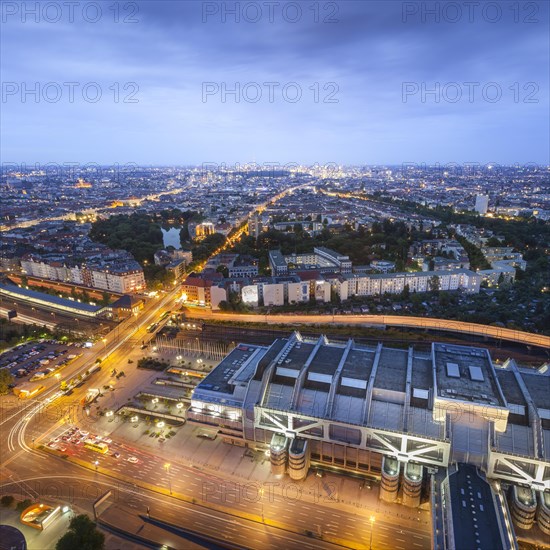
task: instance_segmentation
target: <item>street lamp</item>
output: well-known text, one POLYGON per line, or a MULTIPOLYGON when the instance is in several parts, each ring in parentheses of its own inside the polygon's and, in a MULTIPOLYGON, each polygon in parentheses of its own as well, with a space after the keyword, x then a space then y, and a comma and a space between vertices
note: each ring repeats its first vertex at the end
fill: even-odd
POLYGON ((169 488, 170 495, 172 495, 171 481, 170 474, 170 463, 165 463, 164 465, 164 469, 166 470, 168 478, 169 488))
POLYGON ((369 522, 371 527, 370 531, 370 535, 369 550, 372 550, 372 545, 373 531, 375 520, 376 519, 374 515, 371 515, 369 518, 369 522))
POLYGON ((261 511, 262 523, 265 523, 264 514, 264 502, 263 504, 264 487, 260 488, 259 492, 261 504, 261 511))

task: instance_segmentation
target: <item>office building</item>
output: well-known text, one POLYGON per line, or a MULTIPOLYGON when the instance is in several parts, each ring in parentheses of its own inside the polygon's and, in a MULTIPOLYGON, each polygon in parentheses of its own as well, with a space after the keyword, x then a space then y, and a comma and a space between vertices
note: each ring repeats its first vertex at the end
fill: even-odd
POLYGON ((479 213, 480 215, 484 215, 488 212, 489 195, 479 194, 477 196, 476 194, 475 205, 475 211, 479 213))

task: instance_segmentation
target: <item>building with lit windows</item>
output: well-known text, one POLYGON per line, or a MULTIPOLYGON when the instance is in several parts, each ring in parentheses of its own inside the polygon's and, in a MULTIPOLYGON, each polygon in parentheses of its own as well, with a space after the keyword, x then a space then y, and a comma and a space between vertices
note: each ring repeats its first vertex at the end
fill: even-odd
POLYGON ((24 272, 28 276, 49 280, 54 280, 122 294, 141 292, 147 287, 142 267, 134 259, 115 259, 108 261, 96 260, 73 265, 62 256, 44 258, 32 255, 28 255, 21 260, 21 266, 24 272))
POLYGON ((474 206, 475 211, 482 215, 486 214, 488 210, 489 199, 489 195, 479 194, 477 196, 476 194, 475 204, 475 208, 474 206))
POLYGON ((216 233, 215 226, 212 222, 202 222, 204 223, 197 224, 194 228, 193 235, 195 239, 200 240, 204 239, 207 236, 216 233))
POLYGON ((312 253, 294 254, 284 255, 278 250, 269 250, 269 263, 273 275, 285 275, 293 271, 301 271, 309 269, 321 272, 333 272, 350 273, 352 270, 352 263, 348 256, 339 253, 325 247, 315 247, 312 253))
POLYGON ((287 474, 293 479, 303 479, 312 464, 381 478, 381 499, 413 507, 420 505, 421 491, 435 471, 444 472, 455 463, 473 464, 489 479, 533 489, 534 499, 526 512, 526 521, 531 521, 540 504, 539 515, 547 522, 547 496, 550 489, 550 391, 550 372, 520 369, 512 359, 498 367, 494 365, 487 349, 436 342, 424 349, 358 345, 352 340, 330 343, 324 336, 312 341, 294 332, 290 337, 275 340, 271 346, 240 344, 195 388, 187 419, 216 429, 222 438, 265 450, 270 457, 274 474, 287 474))

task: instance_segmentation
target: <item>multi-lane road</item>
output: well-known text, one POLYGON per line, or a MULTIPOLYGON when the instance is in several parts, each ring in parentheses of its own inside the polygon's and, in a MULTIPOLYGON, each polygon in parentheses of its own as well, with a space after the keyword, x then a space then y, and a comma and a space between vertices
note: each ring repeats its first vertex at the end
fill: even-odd
MULTIPOLYGON (((368 511, 332 501, 326 494, 305 494, 312 485, 304 486, 304 495, 299 495, 282 483, 264 483, 259 488, 253 483, 245 483, 222 478, 188 464, 172 460, 168 469, 164 457, 124 444, 110 443, 110 451, 120 453, 120 458, 95 453, 79 445, 60 442, 71 460, 35 453, 28 449, 17 457, 16 477, 5 479, 3 485, 21 488, 31 496, 55 497, 87 508, 103 491, 113 490, 113 501, 135 513, 145 513, 149 506, 151 515, 199 533, 208 534, 223 541, 248 548, 337 548, 336 541, 349 548, 367 548, 371 532, 368 511), (137 458, 136 464, 126 461, 129 456, 137 458), (79 467, 75 462, 88 467, 79 467)), ((397 529, 395 517, 377 517, 373 533, 374 548, 404 550, 429 548, 431 539, 427 530, 416 525, 409 519, 401 519, 397 529)), ((48 417, 40 416, 31 420, 30 434, 47 432, 48 438, 61 435, 67 428, 56 425, 52 431, 48 417)))

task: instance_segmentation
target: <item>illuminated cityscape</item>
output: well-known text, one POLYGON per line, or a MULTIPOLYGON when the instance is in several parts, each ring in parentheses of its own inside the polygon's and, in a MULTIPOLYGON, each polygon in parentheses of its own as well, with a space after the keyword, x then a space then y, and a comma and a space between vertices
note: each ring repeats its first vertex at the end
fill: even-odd
POLYGON ((1 3, 0 264, 0 549, 35 550, 209 549, 550 550, 550 204, 549 3, 541 1, 519 2, 236 2, 232 1, 16 2, 1 3))

